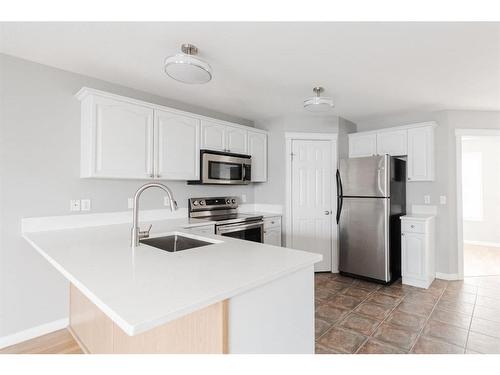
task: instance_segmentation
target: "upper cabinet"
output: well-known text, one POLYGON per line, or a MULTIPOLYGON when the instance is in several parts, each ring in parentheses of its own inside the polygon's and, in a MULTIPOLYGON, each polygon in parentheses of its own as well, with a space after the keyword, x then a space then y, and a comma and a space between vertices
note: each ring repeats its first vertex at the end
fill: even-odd
POLYGON ((202 123, 202 141, 201 148, 211 150, 243 154, 247 154, 247 130, 242 128, 225 125, 214 121, 204 120, 202 123))
POLYGON ((434 122, 426 122, 387 129, 349 134, 349 157, 359 157, 388 154, 394 156, 407 156, 407 181, 434 181, 434 129, 436 125, 434 122))
POLYGON ((396 131, 387 131, 381 132, 376 134, 377 140, 377 154, 381 155, 388 154, 394 156, 399 156, 407 154, 407 142, 408 130, 398 130, 396 131))
POLYGON ((267 181, 267 134, 259 132, 252 131, 248 130, 248 154, 252 156, 251 177, 252 182, 263 182, 267 181))
POLYGON ((407 170, 407 177, 409 181, 433 181, 435 173, 434 146, 434 126, 425 126, 408 130, 408 147, 407 170))
POLYGON ((81 177, 104 178, 137 179, 198 180, 200 171, 200 148, 219 151, 252 155, 252 181, 267 181, 267 133, 253 128, 207 118, 202 116, 173 109, 84 87, 75 95, 82 103, 81 110, 81 177))
POLYGON ((352 133, 354 134, 349 134, 349 157, 363 157, 376 155, 377 151, 376 134, 352 133))
POLYGON ((156 110, 155 115, 155 178, 173 179, 180 180, 195 180, 199 179, 199 170, 200 157, 199 153, 200 145, 200 120, 186 116, 177 114, 162 110, 156 110))
POLYGON ((81 153, 81 177, 135 178, 153 178, 153 131, 154 113, 153 109, 140 105, 104 97, 91 95, 84 98, 82 102, 81 153))

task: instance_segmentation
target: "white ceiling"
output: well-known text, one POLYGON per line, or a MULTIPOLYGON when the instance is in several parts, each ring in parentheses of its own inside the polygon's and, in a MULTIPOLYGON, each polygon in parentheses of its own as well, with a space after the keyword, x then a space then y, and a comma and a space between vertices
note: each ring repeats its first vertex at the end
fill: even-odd
POLYGON ((336 114, 354 121, 408 111, 426 111, 446 109, 500 110, 500 23, 171 23, 3 23, 0 50, 4 53, 127 86, 176 100, 256 121, 276 116, 303 113, 302 100, 311 95, 313 86, 322 85, 326 90, 325 95, 334 97, 336 114), (183 42, 193 43, 199 48, 201 56, 213 66, 214 79, 206 85, 185 85, 168 78, 162 70, 165 57, 177 53, 183 42))

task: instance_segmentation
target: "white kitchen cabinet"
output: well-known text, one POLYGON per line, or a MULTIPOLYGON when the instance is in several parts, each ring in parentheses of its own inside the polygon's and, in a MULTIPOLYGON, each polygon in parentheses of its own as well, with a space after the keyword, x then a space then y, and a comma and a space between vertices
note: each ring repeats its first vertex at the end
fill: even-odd
POLYGON ((81 156, 81 177, 134 178, 149 178, 153 173, 153 125, 154 113, 153 109, 137 104, 96 95, 91 95, 82 99, 81 156))
POLYGON ((259 132, 248 131, 248 154, 252 157, 251 174, 251 178, 252 182, 263 182, 267 181, 267 134, 259 132))
POLYGON ((408 130, 397 130, 395 131, 386 131, 378 133, 376 135, 377 154, 381 155, 388 154, 394 156, 401 156, 407 154, 407 144, 408 130))
POLYGON ((424 126, 411 129, 408 129, 408 147, 407 170, 407 175, 408 181, 433 181, 434 179, 434 127, 432 126, 424 126))
POLYGON ((219 151, 225 151, 226 147, 226 126, 217 122, 212 121, 208 120, 203 120, 201 127, 202 137, 201 148, 210 150, 219 151))
POLYGON ((248 130, 229 126, 226 129, 226 139, 225 146, 226 152, 236 153, 241 154, 248 154, 247 141, 247 131, 248 130))
POLYGON ((154 174, 156 179, 181 180, 195 180, 199 179, 200 165, 200 157, 199 153, 200 147, 200 120, 198 119, 162 110, 155 110, 155 167, 154 174))
POLYGON ((264 244, 267 244, 277 246, 281 246, 281 238, 282 234, 281 229, 281 217, 277 216, 275 217, 268 217, 264 219, 264 244))
POLYGON ((434 216, 410 215, 401 217, 401 226, 402 272, 402 283, 405 284, 427 289, 431 284, 435 277, 435 257, 434 250, 435 246, 434 223, 434 216))
POLYGON ((349 158, 359 157, 363 157, 376 155, 377 151, 377 137, 375 133, 363 134, 365 133, 354 133, 348 135, 349 141, 349 158))

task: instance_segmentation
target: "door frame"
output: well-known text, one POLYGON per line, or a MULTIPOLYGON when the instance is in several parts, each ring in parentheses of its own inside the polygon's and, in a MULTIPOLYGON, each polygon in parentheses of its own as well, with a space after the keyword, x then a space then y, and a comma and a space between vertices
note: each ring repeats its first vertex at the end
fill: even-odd
POLYGON ((463 222, 463 211, 462 188, 462 138, 469 136, 500 136, 500 130, 494 129, 455 129, 456 143, 456 189, 457 233, 457 246, 458 280, 464 280, 464 255, 463 222))
MULTIPOLYGON (((314 141, 327 140, 331 142, 331 164, 332 168, 331 179, 332 193, 331 191, 332 212, 336 211, 336 183, 335 176, 338 165, 338 149, 337 145, 338 133, 320 133, 298 132, 285 132, 286 147, 285 154, 285 158, 286 162, 285 167, 286 195, 285 212, 285 236, 286 246, 290 246, 292 242, 292 164, 291 160, 292 146, 292 142, 295 140, 314 141)), ((338 232, 337 223, 332 219, 331 258, 331 273, 338 273, 339 262, 338 255, 338 232)), ((332 213, 332 218, 334 217, 332 213)))

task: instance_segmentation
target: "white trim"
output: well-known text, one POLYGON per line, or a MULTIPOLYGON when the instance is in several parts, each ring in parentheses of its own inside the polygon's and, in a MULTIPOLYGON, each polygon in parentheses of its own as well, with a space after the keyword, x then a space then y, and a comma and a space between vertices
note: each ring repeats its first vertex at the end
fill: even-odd
POLYGON ((457 280, 461 280, 464 278, 457 273, 444 273, 436 272, 436 278, 438 279, 452 281, 457 280))
POLYGON ((273 214, 279 216, 281 216, 283 212, 283 206, 278 204, 266 204, 254 203, 251 203, 247 204, 243 204, 239 205, 238 210, 239 212, 246 213, 258 212, 263 213, 273 214))
POLYGON ((458 257, 457 255, 458 279, 464 279, 464 251, 463 246, 464 242, 463 235, 463 213, 462 190, 462 138, 468 136, 500 136, 500 130, 496 129, 455 129, 455 134, 456 138, 455 142, 456 156, 456 163, 455 167, 456 173, 456 190, 457 224, 457 249, 458 257))
POLYGON ((487 242, 483 241, 465 240, 464 238, 464 244, 468 244, 481 246, 494 247, 499 247, 500 249, 500 243, 496 242, 487 242))
POLYGON ((420 127, 437 127, 437 123, 434 121, 429 121, 425 122, 422 122, 416 123, 397 126, 382 128, 366 131, 357 132, 348 134, 349 135, 364 135, 381 133, 386 132, 390 132, 400 130, 405 130, 412 129, 420 127))
MULTIPOLYGON (((338 165, 338 151, 337 140, 338 134, 334 133, 319 133, 297 132, 285 132, 286 143, 285 158, 286 162, 285 169, 286 174, 285 179, 285 198, 286 200, 284 216, 285 220, 285 247, 292 247, 292 219, 291 221, 292 211, 291 209, 292 205, 292 186, 291 175, 292 166, 290 154, 291 154, 292 144, 292 140, 330 140, 332 150, 331 154, 333 171, 332 172, 332 179, 331 186, 336 187, 335 180, 335 175, 338 165)), ((331 247, 332 251, 331 258, 331 273, 338 273, 339 261, 337 224, 332 215, 332 232, 331 247)), ((332 190, 332 210, 336 208, 336 194, 335 187, 332 190)))
POLYGON ((0 337, 0 349, 14 345, 37 337, 68 327, 69 323, 69 318, 64 318, 51 322, 47 323, 5 336, 0 337))
POLYGON ((285 132, 285 139, 287 140, 291 139, 300 140, 331 140, 336 141, 338 137, 338 133, 321 133, 301 132, 285 132))
POLYGON ((90 95, 95 95, 104 97, 149 108, 156 110, 160 110, 165 111, 183 116, 186 116, 198 119, 202 121, 206 120, 218 123, 220 124, 258 132, 266 134, 270 133, 265 130, 224 120, 201 115, 161 105, 115 94, 108 92, 87 87, 82 87, 75 95, 76 98, 81 101, 90 95))
MULTIPOLYGON (((127 211, 89 214, 82 214, 44 217, 24 218, 21 221, 21 227, 22 233, 36 232, 54 230, 70 229, 120 224, 132 224, 132 210, 127 211)), ((187 208, 180 208, 176 211, 171 213, 170 209, 141 210, 140 215, 141 221, 152 221, 165 220, 179 218, 187 218, 187 208)))

